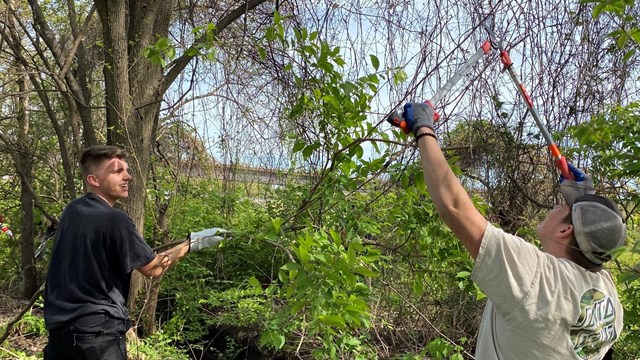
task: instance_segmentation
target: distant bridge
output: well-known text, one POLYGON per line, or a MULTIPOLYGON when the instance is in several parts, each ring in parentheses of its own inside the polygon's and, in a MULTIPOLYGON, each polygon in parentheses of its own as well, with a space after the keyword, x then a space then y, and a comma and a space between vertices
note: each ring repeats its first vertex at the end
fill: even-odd
POLYGON ((272 186, 284 186, 288 183, 293 182, 302 183, 311 181, 311 176, 302 173, 265 168, 259 168, 242 165, 232 165, 216 163, 213 168, 213 174, 216 178, 230 181, 246 183, 255 183, 264 184, 272 186))

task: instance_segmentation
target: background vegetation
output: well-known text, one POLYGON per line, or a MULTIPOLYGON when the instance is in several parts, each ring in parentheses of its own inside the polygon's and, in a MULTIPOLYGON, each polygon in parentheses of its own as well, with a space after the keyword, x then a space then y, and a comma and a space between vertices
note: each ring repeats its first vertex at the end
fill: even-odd
MULTIPOLYGON (((516 70, 567 158, 593 175, 599 192, 613 196, 624 211, 629 229, 628 245, 611 265, 625 308, 625 332, 614 348, 619 359, 640 359, 640 306, 637 228, 640 116, 638 95, 640 30, 638 9, 632 1, 464 2, 346 1, 136 1, 3 1, 0 46, 0 210, 6 230, 0 236, 0 278, 2 322, 7 338, 0 342, 0 358, 39 359, 46 334, 39 295, 52 244, 48 237, 66 203, 84 192, 76 161, 84 146, 107 143, 127 148, 134 177, 130 198, 123 205, 153 248, 184 239, 189 232, 216 226, 234 231, 221 247, 192 254, 161 278, 148 282, 137 275, 130 293, 135 326, 128 339, 131 359, 335 359, 472 359, 484 297, 470 279, 473 262, 439 219, 424 186, 416 152, 410 138, 385 124, 386 115, 405 102, 428 99, 487 38, 481 24, 491 26, 510 52, 516 70)), ((481 61, 437 106, 443 119, 436 128, 453 170, 490 221, 535 243, 535 225, 559 199, 556 172, 539 133, 493 51, 481 61)))

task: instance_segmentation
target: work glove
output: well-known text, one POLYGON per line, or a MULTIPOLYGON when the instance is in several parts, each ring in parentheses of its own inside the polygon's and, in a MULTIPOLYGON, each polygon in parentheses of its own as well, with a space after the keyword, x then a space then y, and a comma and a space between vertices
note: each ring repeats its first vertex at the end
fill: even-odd
POLYGON ((575 167, 570 163, 568 163, 568 168, 576 180, 566 179, 561 173, 559 180, 561 193, 562 193, 565 200, 569 206, 572 206, 574 202, 579 196, 587 194, 595 194, 595 191, 593 181, 591 177, 575 167))
POLYGON ((229 232, 225 229, 217 228, 209 228, 211 229, 206 229, 196 232, 191 232, 188 237, 189 243, 189 252, 198 251, 210 247, 218 245, 225 237, 221 236, 229 232))
POLYGON ((415 136, 417 132, 420 128, 426 127, 434 131, 434 110, 431 104, 428 102, 426 103, 408 103, 404 105, 404 111, 403 116, 407 123, 407 128, 411 130, 415 136))

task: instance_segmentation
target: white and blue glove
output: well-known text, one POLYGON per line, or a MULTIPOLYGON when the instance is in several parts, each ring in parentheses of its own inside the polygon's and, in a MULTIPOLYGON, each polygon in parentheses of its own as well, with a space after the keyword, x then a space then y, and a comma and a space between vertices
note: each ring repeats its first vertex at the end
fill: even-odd
POLYGON ((570 163, 568 163, 568 167, 575 179, 576 180, 567 179, 562 175, 560 175, 559 184, 560 182, 560 189, 568 205, 572 206, 575 201, 579 196, 587 194, 595 194, 595 191, 593 181, 591 177, 575 167, 570 163))
POLYGON ((198 251, 207 248, 211 247, 216 246, 224 239, 224 234, 228 233, 228 231, 224 229, 220 228, 212 228, 206 229, 196 232, 189 233, 189 252, 198 251))

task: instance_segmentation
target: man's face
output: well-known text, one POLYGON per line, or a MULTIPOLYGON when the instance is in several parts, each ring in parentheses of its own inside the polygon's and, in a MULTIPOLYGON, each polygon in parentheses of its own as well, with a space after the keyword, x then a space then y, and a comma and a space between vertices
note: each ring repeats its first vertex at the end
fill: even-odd
POLYGON ((93 192, 100 196, 113 206, 117 200, 128 197, 128 185, 132 178, 128 171, 128 164, 123 160, 116 158, 104 161, 101 167, 96 171, 94 175, 89 175, 94 177, 95 182, 92 186, 93 192))
POLYGON ((565 205, 556 205, 549 213, 544 221, 539 224, 536 230, 538 237, 543 245, 544 247, 546 240, 555 238, 557 232, 562 230, 562 229, 566 228, 566 223, 564 220, 569 214, 571 209, 568 205, 564 204, 565 205))

